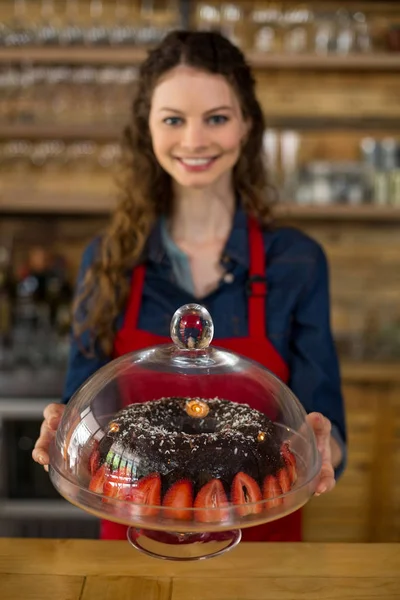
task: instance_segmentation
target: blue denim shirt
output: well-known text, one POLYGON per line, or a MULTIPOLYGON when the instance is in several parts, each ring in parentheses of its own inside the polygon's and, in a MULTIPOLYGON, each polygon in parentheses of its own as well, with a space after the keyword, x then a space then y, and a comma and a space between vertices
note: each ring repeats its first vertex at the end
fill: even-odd
MULTIPOLYGON (((266 273, 268 292, 266 299, 267 336, 288 365, 290 372, 289 386, 308 413, 315 411, 322 412, 332 423, 332 434, 341 446, 344 458, 336 473, 337 478, 342 472, 346 463, 346 431, 344 405, 342 396, 338 361, 330 327, 329 277, 326 256, 318 243, 300 231, 290 228, 271 228, 263 233, 266 256, 266 273)), ((214 291, 201 300, 213 317, 215 328, 215 338, 243 337, 248 335, 246 282, 248 277, 249 259, 247 215, 239 208, 235 214, 233 226, 222 257, 223 265, 231 277, 222 280, 214 291)), ((146 272, 138 328, 159 335, 168 337, 171 317, 177 308, 184 304, 200 301, 178 283, 166 246, 160 219, 149 237, 145 252, 146 272)), ((65 404, 77 389, 97 370, 109 360, 100 356, 91 359, 83 355, 77 342, 72 340, 63 398, 65 404)), ((85 249, 78 279, 78 284, 95 257, 99 242, 97 238, 85 249)), ((123 325, 123 313, 117 320, 117 330, 123 325)), ((84 336, 80 343, 88 343, 84 336)))

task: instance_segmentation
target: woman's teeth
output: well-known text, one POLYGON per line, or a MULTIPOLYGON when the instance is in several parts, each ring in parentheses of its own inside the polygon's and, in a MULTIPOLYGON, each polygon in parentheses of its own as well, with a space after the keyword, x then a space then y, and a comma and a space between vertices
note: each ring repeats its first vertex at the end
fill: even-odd
POLYGON ((181 158, 180 161, 189 166, 200 166, 205 165, 211 162, 214 159, 211 157, 209 158, 185 159, 181 158))

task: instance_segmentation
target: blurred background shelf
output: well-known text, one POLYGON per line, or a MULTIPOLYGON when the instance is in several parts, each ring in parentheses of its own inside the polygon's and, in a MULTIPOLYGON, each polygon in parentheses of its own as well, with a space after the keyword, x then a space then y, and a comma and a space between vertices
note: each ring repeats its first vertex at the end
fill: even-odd
MULTIPOLYGON (((98 124, 50 123, 31 122, 0 123, 0 139, 26 139, 30 140, 53 139, 71 140, 82 139, 114 141, 120 138, 126 122, 107 124, 100 122, 98 124)), ((266 117, 268 128, 313 132, 320 132, 324 130, 337 131, 346 131, 353 130, 361 132, 375 130, 381 132, 389 132, 399 127, 399 118, 382 116, 368 117, 355 117, 311 116, 300 115, 276 116, 267 113, 266 117)))
POLYGON ((4 48, 0 48, 0 63, 40 63, 49 65, 62 63, 67 64, 86 64, 97 65, 101 64, 116 65, 138 65, 146 58, 149 47, 126 47, 122 48, 104 47, 61 47, 53 46, 52 48, 46 47, 30 47, 26 47, 4 48))
MULTIPOLYGON (((272 115, 267 113, 265 116, 268 127, 278 129, 284 129, 308 132, 337 131, 346 131, 347 133, 355 131, 391 131, 396 130, 399 126, 399 117, 389 116, 384 114, 372 116, 361 116, 356 114, 346 115, 296 115, 272 115)), ((0 136, 1 134, 1 125, 0 127, 0 136)))
MULTIPOLYGON (((63 215, 74 214, 106 216, 113 208, 115 201, 115 196, 110 192, 109 194, 89 193, 84 194, 60 192, 54 189, 54 193, 47 192, 16 191, 0 194, 0 214, 6 215, 15 214, 27 215, 32 214, 56 214, 63 215)), ((371 222, 384 222, 400 223, 400 207, 365 205, 354 206, 344 205, 336 205, 320 206, 308 205, 302 206, 282 202, 272 208, 278 220, 318 221, 371 222)))
MULTIPOLYGON (((28 47, 0 48, 0 63, 22 63, 63 64, 122 65, 139 65, 146 57, 151 47, 95 47, 60 47, 54 46, 50 48, 43 47, 27 46, 28 47)), ((367 71, 400 71, 400 55, 388 53, 377 53, 365 55, 331 56, 320 56, 313 54, 290 55, 286 54, 269 54, 253 51, 245 53, 250 64, 257 69, 314 70, 350 71, 354 70, 367 71)))
POLYGON ((390 382, 391 383, 400 383, 400 361, 391 363, 371 362, 354 362, 346 360, 341 360, 341 372, 343 380, 347 383, 382 384, 390 382))
POLYGON ((341 205, 319 206, 303 206, 291 205, 282 203, 276 206, 274 211, 278 219, 289 219, 303 221, 341 221, 354 222, 359 221, 372 222, 396 222, 400 223, 400 208, 371 206, 365 205, 355 206, 341 205))
POLYGON ((342 71, 379 71, 394 70, 396 71, 400 69, 400 56, 387 53, 378 53, 365 56, 361 55, 333 56, 320 56, 312 54, 297 55, 275 54, 266 56, 265 54, 254 52, 248 52, 247 57, 252 66, 259 69, 305 70, 342 71))
POLYGON ((21 518, 29 514, 31 519, 45 519, 49 520, 58 518, 65 519, 94 520, 94 517, 83 511, 61 498, 60 500, 45 501, 41 500, 17 500, 5 502, 0 502, 0 519, 12 519, 21 518))
POLYGON ((66 215, 70 214, 75 215, 81 214, 92 215, 106 215, 113 209, 114 199, 112 195, 94 193, 80 194, 65 193, 54 190, 54 193, 48 192, 37 193, 27 190, 20 192, 16 191, 5 194, 0 194, 0 214, 18 214, 22 215, 47 213, 50 214, 66 215))
POLYGON ((98 126, 92 125, 56 124, 23 123, 7 124, 0 124, 0 139, 27 139, 31 140, 52 139, 72 140, 77 139, 104 140, 117 140, 120 136, 124 126, 99 124, 98 126))

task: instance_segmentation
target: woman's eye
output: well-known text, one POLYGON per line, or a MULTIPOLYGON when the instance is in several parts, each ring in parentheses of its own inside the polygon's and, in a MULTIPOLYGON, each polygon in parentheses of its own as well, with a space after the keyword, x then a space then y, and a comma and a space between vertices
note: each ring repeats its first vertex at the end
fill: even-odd
MULTIPOLYGON (((230 119, 223 115, 213 115, 207 119, 207 122, 212 125, 220 125, 225 123, 230 119)), ((166 125, 173 126, 178 126, 183 124, 183 118, 176 116, 172 116, 164 119, 163 121, 166 125)))
POLYGON ((212 115, 208 120, 211 124, 216 125, 218 125, 226 123, 228 121, 228 117, 221 115, 212 115))
POLYGON ((165 124, 175 126, 181 124, 182 120, 182 118, 178 117, 169 117, 163 120, 165 124))

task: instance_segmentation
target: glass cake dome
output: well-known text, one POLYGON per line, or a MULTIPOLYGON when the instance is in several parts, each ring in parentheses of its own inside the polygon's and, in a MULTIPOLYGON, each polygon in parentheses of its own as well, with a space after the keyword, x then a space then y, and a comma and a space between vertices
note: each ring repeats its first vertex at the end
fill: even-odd
POLYGON ((127 526, 127 538, 134 547, 151 556, 175 560, 194 560, 216 556, 236 546, 240 541, 243 529, 274 521, 301 508, 313 495, 321 465, 314 434, 307 423, 304 408, 286 385, 263 366, 228 350, 211 346, 214 327, 210 314, 199 304, 188 304, 177 310, 171 322, 171 343, 147 348, 113 360, 99 370, 82 385, 68 403, 50 450, 50 475, 52 483, 62 496, 76 506, 100 518, 127 526))

